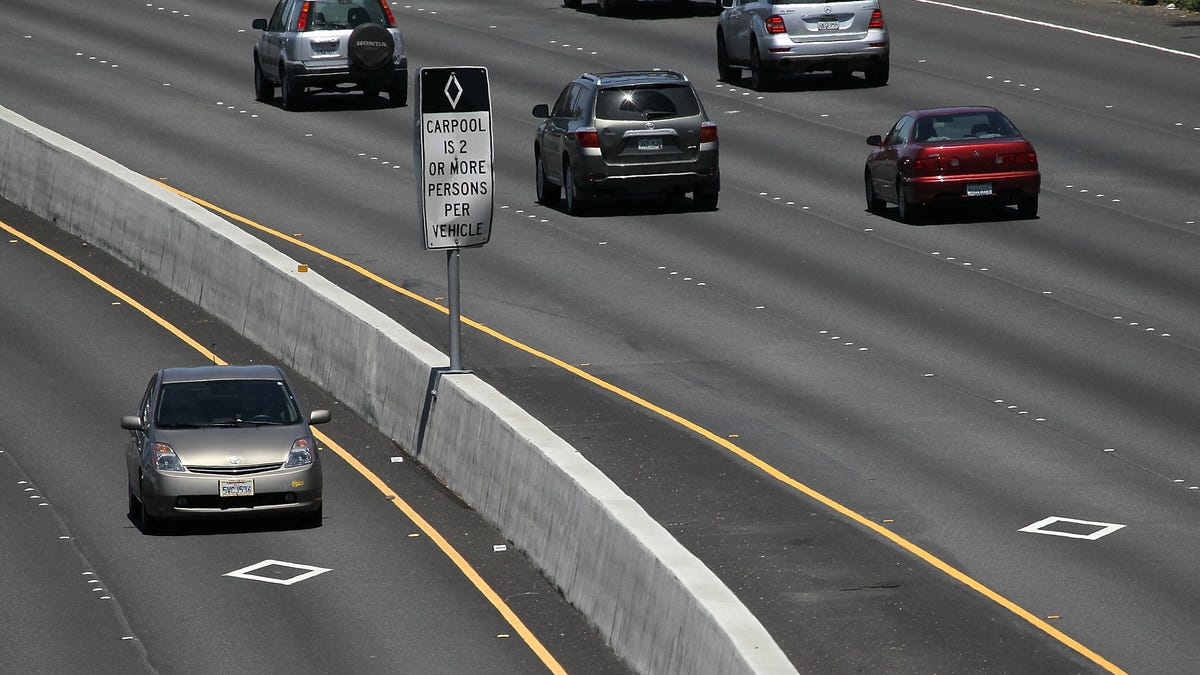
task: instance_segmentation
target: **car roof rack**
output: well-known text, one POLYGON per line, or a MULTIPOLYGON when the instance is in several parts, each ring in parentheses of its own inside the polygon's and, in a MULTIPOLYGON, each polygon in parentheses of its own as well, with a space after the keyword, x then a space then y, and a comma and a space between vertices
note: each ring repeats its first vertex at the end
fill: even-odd
POLYGON ((687 76, 680 72, 666 69, 646 70, 611 71, 594 74, 589 72, 583 73, 579 78, 591 80, 598 85, 603 85, 630 80, 642 80, 688 82, 687 76))

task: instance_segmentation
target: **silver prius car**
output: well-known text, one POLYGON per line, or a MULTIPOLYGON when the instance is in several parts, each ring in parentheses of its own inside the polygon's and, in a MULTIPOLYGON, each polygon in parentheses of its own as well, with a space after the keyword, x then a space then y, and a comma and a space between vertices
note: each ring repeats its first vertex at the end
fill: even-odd
POLYGON ((126 453, 130 517, 139 520, 144 533, 154 533, 164 520, 197 517, 272 515, 297 515, 305 525, 320 526, 322 515, 322 477, 320 457, 310 426, 330 421, 328 410, 314 410, 305 419, 282 370, 272 365, 169 368, 157 372, 149 382, 136 415, 121 418, 121 426, 132 434, 126 453))

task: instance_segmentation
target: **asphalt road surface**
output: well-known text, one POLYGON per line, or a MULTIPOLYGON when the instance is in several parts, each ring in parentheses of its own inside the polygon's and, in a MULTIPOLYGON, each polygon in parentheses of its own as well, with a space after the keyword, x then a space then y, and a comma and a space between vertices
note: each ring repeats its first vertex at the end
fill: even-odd
MULTIPOLYGON (((575 445, 711 566, 758 615, 802 672, 1193 672, 1200 670, 1196 517, 1200 507, 1200 379, 1200 233, 1197 17, 1116 3, 892 0, 883 6, 893 39, 891 83, 877 89, 816 75, 786 80, 769 93, 716 82, 713 14, 708 3, 614 18, 562 8, 553 0, 393 3, 413 66, 486 65, 491 76, 496 155, 496 215, 491 244, 462 256, 465 364, 527 408, 575 445), (553 101, 564 84, 582 71, 669 67, 688 73, 720 130, 723 190, 718 211, 694 213, 688 200, 609 200, 579 218, 534 203, 531 106, 553 101), (993 104, 1008 114, 1038 149, 1044 183, 1038 220, 976 209, 938 213, 918 227, 866 213, 861 190, 866 135, 885 132, 906 109, 956 104, 993 104)), ((446 288, 445 257, 420 249, 413 196, 412 109, 357 95, 317 97, 300 113, 253 101, 250 20, 269 15, 272 2, 8 0, 0 33, 0 103, 209 204, 362 266, 418 297, 441 300, 446 288)), ((309 250, 253 230, 445 349, 445 315, 309 250)), ((43 397, 61 393, 63 374, 46 372, 43 397)), ((121 435, 98 423, 93 438, 119 442, 121 435)))

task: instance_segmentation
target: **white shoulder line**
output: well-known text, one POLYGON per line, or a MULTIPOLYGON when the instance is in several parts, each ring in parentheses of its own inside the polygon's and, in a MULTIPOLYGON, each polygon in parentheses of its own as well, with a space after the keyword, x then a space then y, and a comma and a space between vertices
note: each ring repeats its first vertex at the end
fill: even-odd
POLYGON ((936 0, 915 0, 916 2, 985 15, 1039 26, 1054 29, 1066 31, 1125 44, 1137 46, 1175 55, 1196 59, 1200 59, 1200 54, 1177 50, 1133 40, 1061 25, 1040 21, 974 8, 962 6, 936 0))

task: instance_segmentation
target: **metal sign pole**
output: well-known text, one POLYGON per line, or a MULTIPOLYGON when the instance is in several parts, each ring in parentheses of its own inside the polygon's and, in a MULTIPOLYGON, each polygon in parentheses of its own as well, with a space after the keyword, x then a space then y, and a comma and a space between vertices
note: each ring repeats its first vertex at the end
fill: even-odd
POLYGON ((460 294, 460 249, 447 249, 448 294, 449 310, 449 330, 450 372, 461 372, 461 348, 460 344, 461 331, 460 294))

